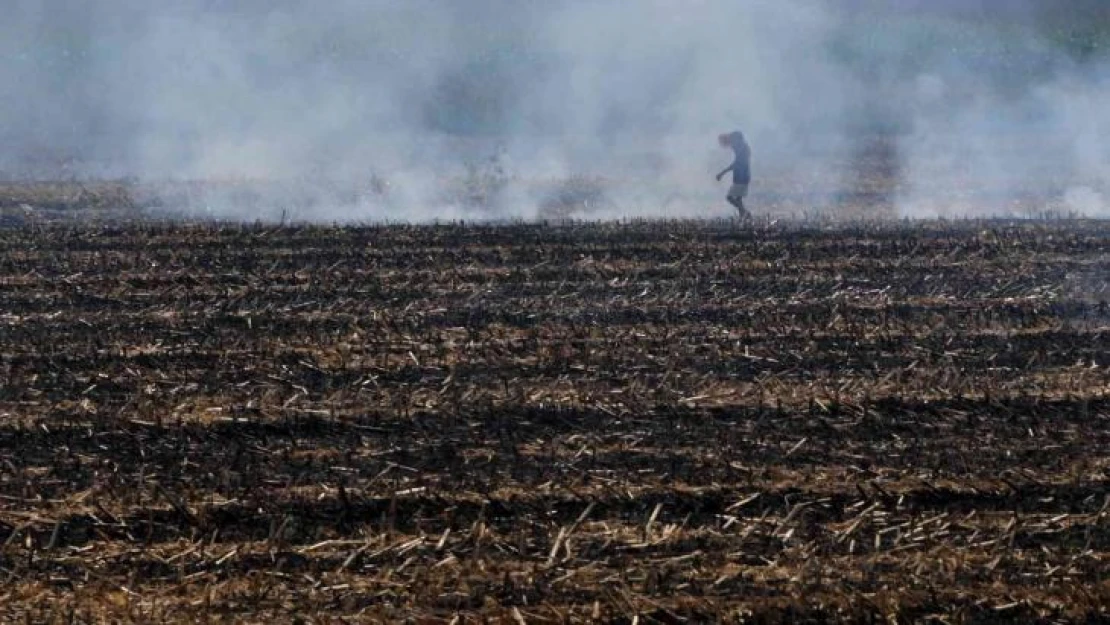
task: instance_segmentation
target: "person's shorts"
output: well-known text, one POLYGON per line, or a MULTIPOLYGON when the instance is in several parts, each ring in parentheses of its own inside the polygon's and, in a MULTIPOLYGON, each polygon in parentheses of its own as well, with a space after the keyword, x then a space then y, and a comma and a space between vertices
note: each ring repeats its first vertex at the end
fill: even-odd
POLYGON ((730 188, 727 195, 728 198, 742 198, 747 197, 749 185, 747 184, 733 183, 730 188))

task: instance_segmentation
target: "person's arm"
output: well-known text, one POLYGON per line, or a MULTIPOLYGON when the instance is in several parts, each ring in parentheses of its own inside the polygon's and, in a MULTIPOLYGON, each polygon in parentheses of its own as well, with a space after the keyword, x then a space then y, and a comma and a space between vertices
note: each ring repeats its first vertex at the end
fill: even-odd
POLYGON ((730 165, 718 174, 717 174, 716 178, 719 182, 723 176, 733 170, 735 166, 735 162, 730 165))

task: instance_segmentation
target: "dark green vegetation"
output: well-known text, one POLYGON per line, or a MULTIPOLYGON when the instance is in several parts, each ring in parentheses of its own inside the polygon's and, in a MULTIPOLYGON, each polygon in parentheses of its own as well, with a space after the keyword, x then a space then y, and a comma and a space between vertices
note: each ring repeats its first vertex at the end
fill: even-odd
POLYGON ((0 231, 0 620, 7 622, 164 621, 402 620, 485 616, 505 622, 699 622, 748 616, 754 621, 1096 621, 1110 610, 1110 312, 1110 224, 1103 222, 979 222, 819 227, 681 223, 490 227, 276 228, 200 225, 42 224, 0 231))

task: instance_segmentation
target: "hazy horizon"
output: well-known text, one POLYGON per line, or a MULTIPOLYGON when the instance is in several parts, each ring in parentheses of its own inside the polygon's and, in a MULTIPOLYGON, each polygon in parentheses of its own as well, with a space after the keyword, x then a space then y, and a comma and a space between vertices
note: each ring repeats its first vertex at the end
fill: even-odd
POLYGON ((185 0, 166 7, 129 0, 15 0, 0 31, 0 175, 6 178, 134 178, 151 183, 179 180, 260 180, 280 182, 250 202, 216 189, 188 197, 167 191, 162 203, 197 202, 217 218, 269 218, 293 202, 304 219, 338 220, 500 217, 528 218, 584 177, 600 206, 591 216, 720 216, 729 211, 713 175, 730 160, 714 141, 717 133, 742 128, 754 149, 753 207, 791 198, 817 212, 833 211, 848 198, 876 196, 903 216, 967 215, 1002 210, 1016 197, 1034 198, 1092 216, 1109 216, 1105 193, 1110 154, 1100 138, 1110 130, 1110 63, 1100 45, 1110 12, 1097 2, 1076 1, 1070 11, 1032 0, 981 3, 900 1, 891 3, 787 1, 595 2, 554 1, 529 6, 502 0, 335 1, 322 7, 300 2, 185 0), (890 176, 877 190, 865 165, 877 157, 890 176))

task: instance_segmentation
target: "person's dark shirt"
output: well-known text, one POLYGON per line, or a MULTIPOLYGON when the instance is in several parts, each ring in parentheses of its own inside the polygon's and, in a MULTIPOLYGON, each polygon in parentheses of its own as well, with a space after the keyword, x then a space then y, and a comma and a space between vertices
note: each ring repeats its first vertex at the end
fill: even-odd
POLYGON ((732 166, 733 180, 733 184, 750 184, 751 177, 750 166, 751 154, 749 146, 744 142, 734 142, 733 147, 735 158, 732 166))

